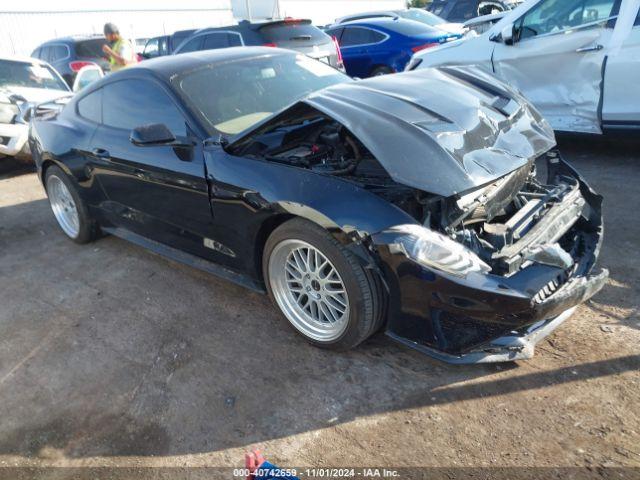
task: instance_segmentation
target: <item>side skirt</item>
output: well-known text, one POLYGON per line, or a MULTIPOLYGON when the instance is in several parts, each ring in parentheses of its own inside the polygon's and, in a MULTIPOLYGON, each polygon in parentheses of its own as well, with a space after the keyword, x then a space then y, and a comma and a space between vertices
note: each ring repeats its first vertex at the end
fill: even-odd
POLYGON ((105 227, 100 228, 105 232, 142 247, 154 253, 224 279, 251 290, 258 293, 266 294, 266 290, 262 284, 245 275, 185 252, 152 240, 140 235, 121 228, 105 227))

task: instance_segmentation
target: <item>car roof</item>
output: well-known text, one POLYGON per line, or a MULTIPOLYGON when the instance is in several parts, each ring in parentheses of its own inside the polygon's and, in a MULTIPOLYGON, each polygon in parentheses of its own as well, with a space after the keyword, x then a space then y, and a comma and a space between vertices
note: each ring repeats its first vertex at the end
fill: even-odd
POLYGON ((61 37, 49 40, 39 45, 42 46, 50 44, 61 43, 73 43, 81 41, 99 39, 104 38, 102 35, 96 34, 94 35, 76 35, 61 37))
POLYGON ((405 22, 420 23, 412 20, 403 18, 399 16, 393 17, 374 17, 348 21, 333 25, 327 28, 334 28, 352 25, 356 25, 386 28, 394 32, 397 25, 405 22))
POLYGON ((42 65, 48 65, 47 62, 36 58, 25 56, 21 56, 13 55, 9 56, 5 55, 0 55, 0 61, 13 61, 18 62, 35 64, 42 65))
POLYGON ((167 81, 184 72, 209 65, 239 60, 249 60, 268 55, 298 55, 299 53, 288 50, 270 47, 231 47, 222 49, 198 51, 159 57, 148 60, 110 75, 104 78, 123 78, 143 71, 151 73, 167 81))

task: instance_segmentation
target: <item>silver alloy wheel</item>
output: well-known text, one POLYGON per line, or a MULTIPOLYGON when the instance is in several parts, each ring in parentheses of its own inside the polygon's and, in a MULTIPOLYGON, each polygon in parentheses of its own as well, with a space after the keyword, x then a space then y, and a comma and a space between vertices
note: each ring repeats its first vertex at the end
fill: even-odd
POLYGON ((60 226, 67 235, 73 239, 77 238, 79 234, 79 216, 76 204, 69 190, 63 181, 57 175, 50 175, 47 180, 47 192, 51 207, 53 211, 54 215, 60 226))
POLYGON ((349 300, 343 280, 334 266, 320 250, 301 240, 289 239, 278 243, 273 250, 269 259, 268 272, 271 289, 278 305, 293 326, 306 336, 314 340, 326 342, 338 339, 346 329, 349 317, 349 300))

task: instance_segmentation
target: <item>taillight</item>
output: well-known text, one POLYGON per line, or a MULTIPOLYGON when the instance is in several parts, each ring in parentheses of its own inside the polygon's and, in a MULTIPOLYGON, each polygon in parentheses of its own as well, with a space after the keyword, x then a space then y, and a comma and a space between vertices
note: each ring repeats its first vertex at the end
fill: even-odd
POLYGON ((96 63, 88 61, 74 61, 69 64, 69 66, 73 72, 77 72, 83 68, 84 67, 90 65, 97 65, 96 63))
POLYGON ((273 48, 277 47, 277 44, 275 43, 269 42, 271 43, 264 43, 263 46, 268 47, 273 47, 273 48))
POLYGON ((296 24, 301 23, 305 20, 289 17, 285 17, 284 22, 286 24, 296 24))
POLYGON ((413 46, 411 50, 415 53, 429 48, 435 47, 441 45, 438 43, 426 43, 428 44, 419 45, 414 47, 413 46))
POLYGON ((333 36, 332 35, 332 39, 336 49, 337 57, 337 63, 338 67, 343 67, 344 65, 343 58, 340 47, 337 37, 333 36))

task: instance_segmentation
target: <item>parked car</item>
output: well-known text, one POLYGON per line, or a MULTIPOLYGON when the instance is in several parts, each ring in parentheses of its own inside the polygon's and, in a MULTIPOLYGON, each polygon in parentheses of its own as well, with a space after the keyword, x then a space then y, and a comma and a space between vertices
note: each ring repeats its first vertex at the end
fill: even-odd
POLYGON ((363 78, 402 71, 414 52, 433 47, 460 38, 461 34, 450 33, 421 23, 396 17, 392 18, 379 17, 369 19, 352 21, 328 27, 325 32, 337 39, 347 73, 351 76, 363 78))
POLYGON ((177 48, 174 54, 239 46, 265 46, 287 48, 301 53, 329 64, 339 69, 343 68, 339 48, 336 42, 321 30, 313 25, 310 20, 286 18, 288 19, 253 23, 246 21, 242 21, 237 25, 214 28, 208 28, 197 31, 177 48))
POLYGON ((499 13, 503 11, 508 11, 514 7, 513 3, 501 0, 434 0, 425 8, 430 12, 450 22, 456 22, 463 23, 475 17, 499 13))
POLYGON ((9 57, 0 57, 0 156, 25 156, 29 154, 27 140, 30 109, 39 104, 70 96, 71 92, 68 86, 56 71, 45 62, 31 58, 9 57))
POLYGON ((335 24, 340 24, 352 21, 380 17, 389 17, 393 18, 398 17, 415 21, 453 33, 465 34, 465 27, 460 23, 450 23, 443 19, 423 9, 415 8, 408 8, 400 10, 379 11, 365 12, 348 15, 335 20, 335 24))
POLYGON ((105 71, 109 71, 110 67, 109 63, 105 57, 102 48, 107 42, 103 36, 71 36, 56 39, 46 42, 39 46, 32 52, 31 56, 47 62, 57 70, 71 88, 73 85, 77 72, 86 65, 95 64, 99 66, 105 71))
POLYGON ((98 231, 112 234, 261 292, 267 291, 288 322, 311 343, 330 349, 353 348, 381 328, 397 340, 444 360, 461 363, 512 360, 531 357, 535 345, 605 284, 607 271, 592 274, 602 237, 601 199, 557 153, 552 129, 531 105, 513 89, 477 69, 434 69, 355 81, 331 67, 290 50, 250 47, 192 53, 148 61, 105 77, 77 94, 58 116, 36 117, 32 122, 30 144, 54 214, 63 232, 78 244, 94 240, 98 231), (549 178, 538 179, 544 169, 549 178))
POLYGON ((636 86, 640 73, 640 14, 635 0, 600 0, 596 3, 589 0, 532 0, 510 12, 485 34, 430 51, 428 55, 417 54, 411 62, 410 69, 446 65, 481 65, 494 72, 496 76, 517 88, 539 109, 556 130, 599 134, 605 129, 640 128, 640 90, 636 86))
POLYGON ((186 30, 177 31, 171 35, 164 35, 152 38, 147 41, 141 55, 145 59, 149 59, 161 56, 171 55, 175 50, 183 41, 194 33, 197 29, 188 29, 186 30))

